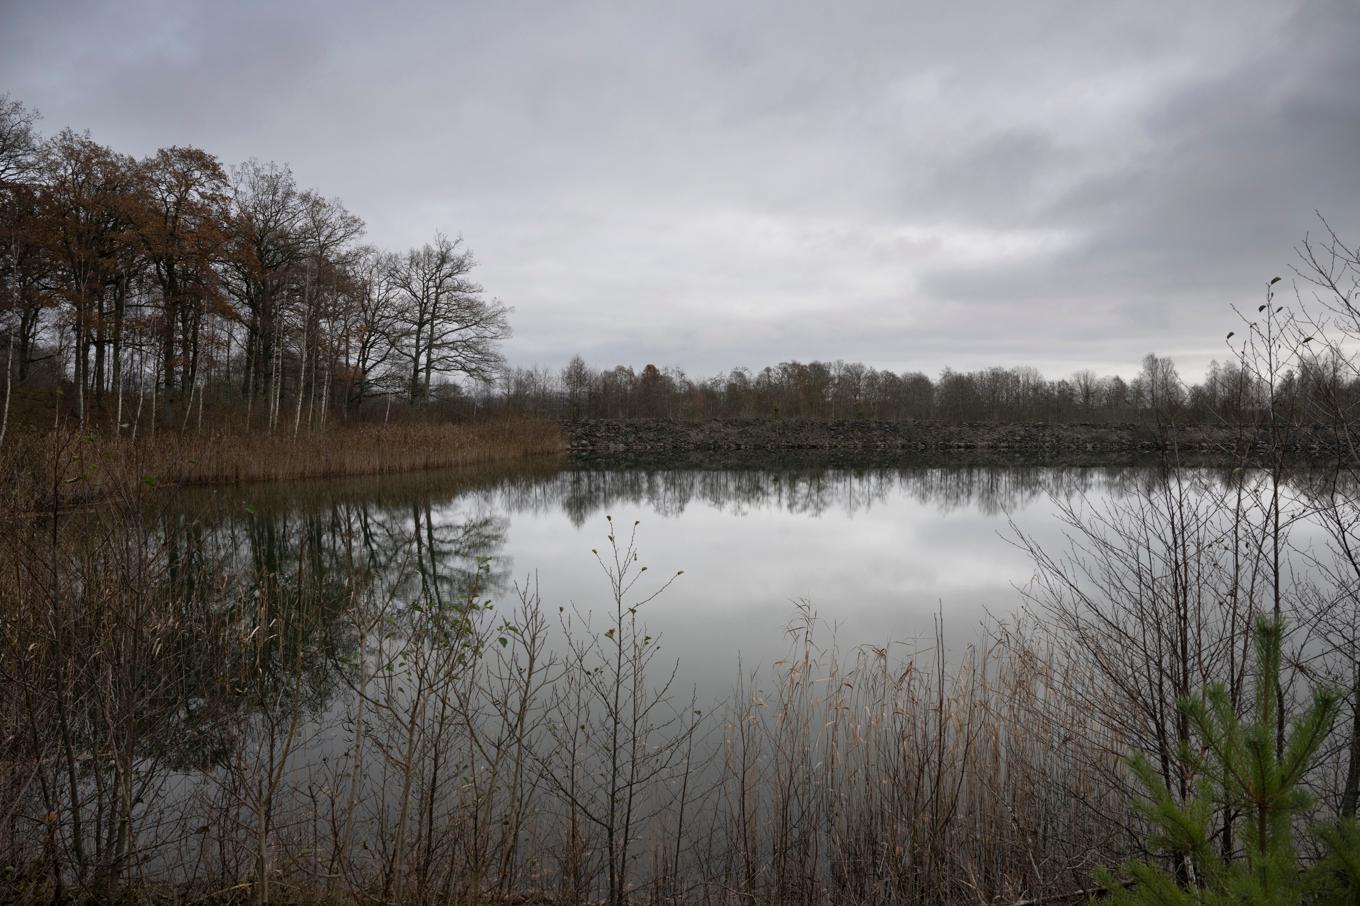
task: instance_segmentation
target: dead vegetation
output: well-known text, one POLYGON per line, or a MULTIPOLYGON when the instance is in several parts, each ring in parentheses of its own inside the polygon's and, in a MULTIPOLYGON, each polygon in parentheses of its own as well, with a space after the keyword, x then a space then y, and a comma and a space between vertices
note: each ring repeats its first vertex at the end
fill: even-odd
POLYGON ((562 454, 566 447, 556 423, 530 419, 507 419, 475 423, 415 423, 342 426, 293 438, 259 433, 168 431, 140 438, 68 431, 13 430, 0 453, 0 484, 16 512, 47 507, 56 495, 68 505, 110 499, 127 483, 172 486, 330 478, 456 468, 562 454))

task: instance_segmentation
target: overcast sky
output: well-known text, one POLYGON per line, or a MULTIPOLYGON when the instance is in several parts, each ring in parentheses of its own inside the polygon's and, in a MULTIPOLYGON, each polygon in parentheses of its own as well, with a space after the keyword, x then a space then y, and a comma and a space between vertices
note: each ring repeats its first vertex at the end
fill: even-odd
POLYGON ((230 165, 250 157, 290 163, 300 183, 341 199, 367 222, 369 242, 396 249, 423 243, 437 230, 461 235, 478 256, 480 282, 514 308, 511 362, 557 367, 578 350, 593 364, 677 365, 696 375, 793 359, 860 360, 897 370, 1032 364, 1054 377, 1084 366, 1131 374, 1146 351, 1173 355, 1188 376, 1222 353, 1233 302, 1253 305, 1321 211, 1347 237, 1360 241, 1360 14, 1356 0, 1308 2, 787 2, 428 3, 80 2, 0 0, 0 89, 39 109, 46 134, 70 125, 137 156, 171 144, 201 145, 230 165))

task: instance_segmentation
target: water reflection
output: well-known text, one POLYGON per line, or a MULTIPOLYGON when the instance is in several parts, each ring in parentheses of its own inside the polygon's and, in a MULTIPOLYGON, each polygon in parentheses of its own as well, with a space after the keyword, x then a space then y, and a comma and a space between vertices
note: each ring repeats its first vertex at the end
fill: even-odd
POLYGON ((665 517, 679 517, 693 504, 699 503, 740 516, 759 509, 774 509, 793 514, 820 516, 834 512, 851 517, 892 497, 905 497, 945 513, 966 508, 991 516, 1013 510, 1040 496, 1125 490, 1132 483, 1153 480, 1148 467, 1100 468, 1017 466, 921 466, 886 468, 835 468, 791 465, 781 468, 621 470, 580 468, 563 471, 552 482, 521 497, 513 487, 501 492, 505 507, 518 511, 558 505, 578 527, 605 511, 626 504, 640 505, 665 517))
MULTIPOLYGON (((708 706, 786 651, 785 627, 812 612, 835 628, 842 648, 907 649, 934 646, 934 619, 942 612, 956 645, 987 612, 1009 612, 1032 568, 1026 554, 1004 538, 1012 519, 1039 545, 1061 545, 1060 501, 1110 499, 1156 489, 1168 476, 1160 467, 1126 463, 1047 466, 954 461, 901 464, 791 461, 718 467, 695 461, 661 468, 542 464, 508 469, 156 494, 147 509, 67 521, 63 586, 94 593, 58 613, 64 624, 17 626, 12 637, 40 639, 36 648, 17 648, 30 723, 46 736, 32 745, 44 780, 14 812, 84 819, 69 839, 90 839, 93 855, 71 854, 100 870, 214 864, 223 879, 250 877, 279 845, 310 853, 312 844, 273 825, 275 814, 320 835, 367 873, 382 847, 436 855, 405 838, 383 838, 396 827, 430 838, 441 813, 492 828, 523 820, 529 796, 515 779, 513 795, 476 792, 486 763, 540 777, 594 777, 590 756, 559 765, 563 745, 601 719, 597 686, 602 641, 623 637, 623 610, 614 636, 594 634, 613 601, 592 549, 608 550, 606 534, 640 520, 640 561, 655 577, 686 573, 653 602, 646 595, 666 580, 638 585, 636 635, 680 700, 708 706), (514 613, 526 583, 542 589, 543 606, 530 621, 514 613), (133 822, 141 829, 141 852, 118 834, 133 822), (43 751, 66 751, 65 778, 43 751), (83 707, 69 740, 61 722, 83 707), (134 618, 101 623, 101 608, 134 618), (207 863, 196 842, 217 849, 207 863)), ((1233 474, 1185 471, 1206 494, 1229 487, 1233 474)), ((584 812, 614 799, 600 787, 588 795, 559 791, 584 812)), ((577 831, 554 820, 551 796, 536 826, 551 834, 577 831)), ((583 854, 599 849, 548 840, 547 850, 583 854)), ((521 857, 512 834, 506 865, 521 857)), ((587 870, 563 864, 561 878, 587 870)))
MULTIPOLYGON (((284 615, 288 633, 306 625, 324 641, 308 644, 267 633, 281 650, 313 649, 309 700, 319 704, 333 685, 324 664, 345 661, 342 647, 355 644, 353 630, 336 627, 361 596, 383 595, 402 607, 425 603, 438 608, 465 598, 475 582, 478 594, 501 603, 513 598, 513 584, 536 573, 553 605, 590 606, 602 589, 592 551, 604 541, 604 516, 645 521, 642 550, 664 569, 684 568, 687 574, 656 615, 671 650, 686 663, 688 675, 708 678, 714 690, 731 681, 737 656, 760 657, 776 650, 794 601, 809 600, 828 618, 856 629, 856 639, 915 638, 929 630, 928 615, 943 607, 964 628, 984 613, 1014 606, 1014 585, 1027 579, 1025 557, 998 537, 1011 517, 1031 510, 1028 529, 1055 532, 1047 519, 1053 498, 1119 496, 1154 486, 1164 475, 1156 465, 1121 463, 1079 466, 950 462, 837 465, 796 459, 771 466, 686 463, 671 468, 541 464, 478 472, 432 473, 347 481, 212 489, 165 495, 157 501, 157 525, 171 552, 171 577, 189 587, 215 581, 225 598, 266 602, 248 617, 264 626, 280 617, 272 609, 305 605, 317 613, 284 615)), ((276 670, 277 654, 261 651, 261 669, 276 670)))
POLYGON ((162 503, 213 521, 229 516, 234 507, 248 507, 252 511, 312 511, 347 503, 386 514, 399 505, 428 507, 471 495, 505 514, 563 512, 576 527, 624 504, 639 506, 664 517, 677 517, 697 503, 738 515, 769 507, 790 513, 817 516, 834 512, 852 516, 893 496, 904 496, 944 514, 966 508, 991 516, 1014 510, 1040 497, 1098 493, 1122 494, 1154 486, 1164 473, 1160 467, 1146 463, 1060 466, 1017 463, 914 464, 889 466, 831 465, 795 460, 739 467, 681 465, 643 468, 594 465, 532 467, 452 474, 432 473, 322 483, 308 482, 206 491, 186 491, 162 503))
MULTIPOLYGON (((667 574, 683 567, 687 576, 648 614, 668 653, 682 663, 681 678, 717 696, 733 683, 740 661, 765 664, 782 650, 782 628, 801 601, 841 629, 852 644, 913 643, 932 634, 934 614, 944 612, 956 637, 964 641, 982 618, 1012 611, 1032 570, 1028 556, 1007 541, 1012 519, 1041 544, 1061 545, 1060 501, 1107 499, 1152 492, 1169 474, 1157 464, 1048 465, 928 462, 905 465, 840 465, 794 460, 771 467, 686 463, 670 468, 538 465, 473 472, 419 474, 351 481, 201 490, 160 497, 152 519, 167 551, 166 581, 186 601, 219 601, 215 619, 252 627, 262 641, 246 652, 205 651, 201 657, 282 688, 303 663, 307 681, 293 686, 311 710, 320 710, 337 689, 336 665, 352 665, 362 631, 353 625, 352 612, 361 601, 381 597, 398 610, 445 607, 473 596, 508 607, 517 585, 537 580, 552 607, 591 609, 604 589, 592 550, 603 545, 608 514, 621 524, 643 519, 642 552, 667 574)), ((1207 488, 1228 488, 1235 472, 1205 468, 1182 472, 1207 488)), ((1299 494, 1322 493, 1333 478, 1305 472, 1292 480, 1299 494)), ((208 711, 223 712, 207 693, 193 697, 208 711)), ((201 753, 219 746, 203 738, 192 747, 201 753)))

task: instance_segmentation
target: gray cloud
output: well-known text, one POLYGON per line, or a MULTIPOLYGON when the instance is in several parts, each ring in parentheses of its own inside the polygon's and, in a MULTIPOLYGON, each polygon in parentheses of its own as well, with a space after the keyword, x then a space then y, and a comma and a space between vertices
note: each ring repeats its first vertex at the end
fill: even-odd
POLYGON ((1322 210, 1347 235, 1360 235, 1360 54, 1360 17, 1350 0, 1165 3, 643 3, 371 4, 166 2, 5 4, 0 32, 0 87, 43 110, 47 130, 72 125, 133 154, 174 143, 201 144, 230 163, 251 156, 289 161, 302 181, 341 198, 368 221, 371 241, 396 248, 423 241, 437 229, 462 234, 481 259, 481 282, 516 308, 512 361, 558 365, 577 350, 597 364, 658 362, 701 373, 798 357, 859 359, 899 369, 1030 363, 1056 375, 1084 366, 1129 372, 1149 349, 1174 354, 1192 374, 1218 354, 1231 302, 1250 302, 1322 210))

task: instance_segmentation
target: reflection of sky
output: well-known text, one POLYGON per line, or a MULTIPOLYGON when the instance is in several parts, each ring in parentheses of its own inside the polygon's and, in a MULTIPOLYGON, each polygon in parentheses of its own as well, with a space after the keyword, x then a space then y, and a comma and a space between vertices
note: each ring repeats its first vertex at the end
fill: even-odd
MULTIPOLYGON (((516 603, 511 583, 536 575, 548 624, 556 626, 558 609, 595 611, 599 631, 611 606, 608 581, 590 550, 608 551, 609 514, 624 545, 636 519, 640 563, 650 567, 636 591, 644 597, 680 569, 685 574, 641 612, 648 633, 661 639, 661 651, 647 678, 654 687, 680 662, 671 701, 680 706, 694 685, 703 711, 732 698, 739 670, 768 692, 775 662, 786 656, 793 640, 787 632, 804 600, 826 627, 817 640, 848 658, 859 645, 895 646, 896 666, 913 651, 932 648, 936 614, 943 616, 949 659, 956 662, 989 613, 1003 618, 1016 613, 1034 565, 1012 539, 1017 530, 1050 554, 1060 555, 1069 547, 1058 514, 1065 499, 1089 514, 1111 505, 1139 503, 1134 491, 1157 487, 1157 470, 1140 468, 912 467, 876 469, 682 470, 533 469, 478 480, 435 473, 344 483, 217 489, 175 497, 165 525, 193 528, 252 583, 267 565, 285 584, 305 539, 318 567, 342 580, 351 553, 376 573, 375 601, 391 590, 394 618, 383 630, 398 637, 430 588, 456 601, 483 557, 490 557, 494 588, 485 592, 505 605, 516 603)), ((291 762, 281 811, 307 814, 330 772, 348 772, 355 698, 322 657, 315 660, 316 686, 332 696, 309 711, 291 762)), ((366 761, 362 814, 385 827, 396 795, 380 758, 366 761)), ((204 785, 196 774, 175 775, 161 801, 172 814, 191 808, 204 785)), ((1230 489, 1213 470, 1186 470, 1191 497, 1230 489)), ((1298 549, 1323 544, 1317 524, 1300 523, 1290 539, 1298 549)), ((394 700, 403 701, 406 679, 399 664, 390 667, 394 700)), ((1306 510, 1302 479, 1290 490, 1289 513, 1306 510)), ((370 630, 365 656, 376 669, 376 633, 370 630)), ((348 638, 347 612, 337 617, 336 638, 348 638)), ((561 652, 562 639, 553 630, 548 648, 561 652)), ((1307 562, 1296 555, 1292 562, 1307 577, 1307 562)), ((403 732, 399 720, 378 732, 403 732)), ((240 729, 246 741, 256 733, 248 723, 240 729)))
MULTIPOLYGON (((739 657, 746 667, 766 665, 784 654, 787 640, 782 630, 797 616, 796 601, 807 601, 821 619, 835 626, 841 647, 897 642, 930 646, 936 610, 943 612, 948 639, 961 644, 972 639, 985 612, 1009 613, 1019 605, 1015 584, 1027 581, 1033 569, 1025 553, 1005 540, 1010 533, 1005 513, 982 513, 977 506, 962 505, 943 511, 938 502, 913 495, 907 485, 892 486, 869 506, 855 494, 855 482, 848 482, 828 505, 811 512, 793 511, 773 500, 735 507, 721 500, 691 499, 680 512, 665 516, 666 495, 616 503, 609 509, 623 542, 631 522, 639 519, 638 544, 651 581, 638 587, 651 589, 680 568, 685 574, 644 612, 650 632, 662 638, 663 654, 681 661, 682 677, 716 694, 732 686, 739 657)), ((598 610, 608 606, 608 584, 590 549, 606 547, 609 527, 602 511, 578 527, 561 507, 512 512, 504 553, 516 578, 536 571, 549 613, 566 604, 598 610)), ((1011 514, 1021 528, 1040 539, 1058 541, 1061 535, 1048 497, 1030 495, 1016 505, 1011 514)))
MULTIPOLYGON (((649 573, 637 589, 645 594, 681 568, 686 573, 643 611, 648 633, 660 637, 664 659, 680 659, 684 683, 702 681, 705 697, 730 691, 740 662, 746 670, 767 666, 787 652, 787 629, 805 601, 825 624, 835 627, 841 651, 865 644, 930 648, 936 613, 942 614, 951 656, 976 639, 985 615, 1013 615, 1034 569, 1027 554, 1015 545, 1009 519, 1044 550, 1060 555, 1067 547, 1055 500, 1084 499, 1093 510, 1158 484, 1157 469, 1135 466, 1053 467, 955 464, 852 469, 823 467, 634 469, 529 467, 481 476, 434 473, 312 486, 299 484, 218 493, 208 503, 226 514, 225 527, 239 522, 312 519, 318 532, 339 524, 367 526, 375 567, 408 598, 420 591, 419 558, 455 597, 481 556, 491 557, 494 587, 485 591, 505 603, 514 600, 511 584, 536 573, 546 613, 554 624, 559 606, 601 612, 608 608, 608 583, 590 550, 608 548, 606 515, 612 515, 623 544, 634 520, 639 520, 638 544, 649 573)), ((1208 487, 1224 488, 1221 474, 1189 469, 1208 487)), ((1311 534, 1299 527, 1293 540, 1305 544, 1311 534)))

